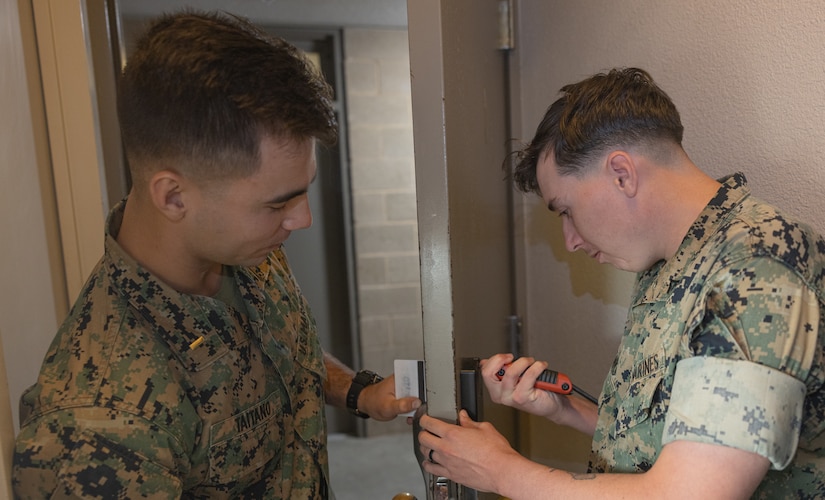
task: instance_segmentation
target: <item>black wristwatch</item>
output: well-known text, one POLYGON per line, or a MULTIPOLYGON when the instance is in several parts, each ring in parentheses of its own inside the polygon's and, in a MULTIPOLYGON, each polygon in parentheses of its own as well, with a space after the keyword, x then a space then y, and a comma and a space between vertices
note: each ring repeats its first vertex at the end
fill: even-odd
POLYGON ((349 390, 346 397, 346 405, 348 410, 353 414, 364 419, 369 418, 369 415, 360 411, 357 406, 359 395, 364 388, 370 385, 380 382, 384 378, 373 372, 366 370, 362 370, 356 373, 353 379, 349 390))

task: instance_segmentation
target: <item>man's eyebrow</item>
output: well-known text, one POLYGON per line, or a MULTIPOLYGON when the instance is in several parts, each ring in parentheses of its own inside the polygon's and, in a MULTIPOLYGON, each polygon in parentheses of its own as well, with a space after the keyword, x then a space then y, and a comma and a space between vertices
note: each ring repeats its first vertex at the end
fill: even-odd
MULTIPOLYGON (((275 197, 267 201, 266 204, 277 204, 284 203, 296 197, 308 192, 309 186, 305 187, 307 188, 298 189, 275 197)), ((317 170, 311 179, 309 184, 312 184, 315 180, 317 176, 317 170)))
POLYGON ((284 203, 290 200, 307 192, 309 189, 299 189, 275 197, 267 201, 266 204, 277 204, 284 203))
POLYGON ((547 207, 551 212, 555 212, 558 210, 555 208, 555 204, 557 199, 555 198, 551 198, 548 203, 547 206, 547 207))

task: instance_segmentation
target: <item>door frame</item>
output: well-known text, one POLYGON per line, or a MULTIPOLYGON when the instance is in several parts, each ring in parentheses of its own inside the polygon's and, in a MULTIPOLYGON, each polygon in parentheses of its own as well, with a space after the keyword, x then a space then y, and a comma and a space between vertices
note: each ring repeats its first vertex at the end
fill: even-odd
MULTIPOLYGON (((455 423, 461 403, 460 374, 463 359, 485 357, 510 350, 509 325, 515 302, 512 233, 512 193, 501 167, 507 155, 509 101, 506 56, 499 48, 499 7, 492 3, 481 9, 476 0, 417 0, 408 2, 408 14, 418 206, 428 414, 455 423)), ((517 447, 517 413, 511 408, 492 404, 484 390, 483 416, 517 447)))
MULTIPOLYGON (((109 206, 102 194, 105 183, 104 152, 101 142, 101 119, 96 96, 102 91, 93 74, 92 57, 90 11, 83 0, 33 0, 32 4, 41 74, 54 182, 67 294, 70 304, 78 294, 85 280, 103 253, 103 224, 109 206)), ((103 5, 94 3, 92 10, 103 5)))

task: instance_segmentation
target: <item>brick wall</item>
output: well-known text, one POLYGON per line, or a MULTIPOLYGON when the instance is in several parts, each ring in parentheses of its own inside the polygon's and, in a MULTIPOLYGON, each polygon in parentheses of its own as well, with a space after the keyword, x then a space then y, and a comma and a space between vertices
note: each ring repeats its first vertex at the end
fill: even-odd
MULTIPOLYGON (((344 65, 351 167, 351 179, 357 271, 361 357, 363 367, 385 374, 392 373, 393 359, 423 359, 423 344, 411 108, 408 41, 406 30, 347 29, 344 33, 344 65)), ((367 435, 411 431, 404 418, 400 418, 390 424, 367 421, 367 435)))

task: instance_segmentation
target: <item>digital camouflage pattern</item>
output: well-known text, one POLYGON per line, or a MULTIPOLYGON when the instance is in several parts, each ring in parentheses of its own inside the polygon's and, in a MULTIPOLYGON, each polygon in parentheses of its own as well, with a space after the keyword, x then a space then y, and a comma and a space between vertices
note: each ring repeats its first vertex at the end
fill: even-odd
POLYGON ((825 494, 825 355, 825 240, 806 226, 787 217, 774 208, 750 196, 743 174, 730 176, 692 226, 674 257, 639 275, 618 355, 604 384, 589 468, 595 472, 641 472, 650 469, 664 444, 679 439, 714 443, 752 451, 769 458, 773 466, 755 494, 756 498, 822 498, 825 494))
POLYGON ((138 265, 115 242, 124 209, 122 202, 110 215, 104 254, 47 353, 38 381, 21 400, 21 431, 17 439, 13 465, 13 487, 19 498, 234 498, 329 498, 323 383, 326 373, 313 319, 280 249, 257 269, 232 268, 229 279, 234 279, 239 300, 238 309, 213 298, 178 293, 138 265))

